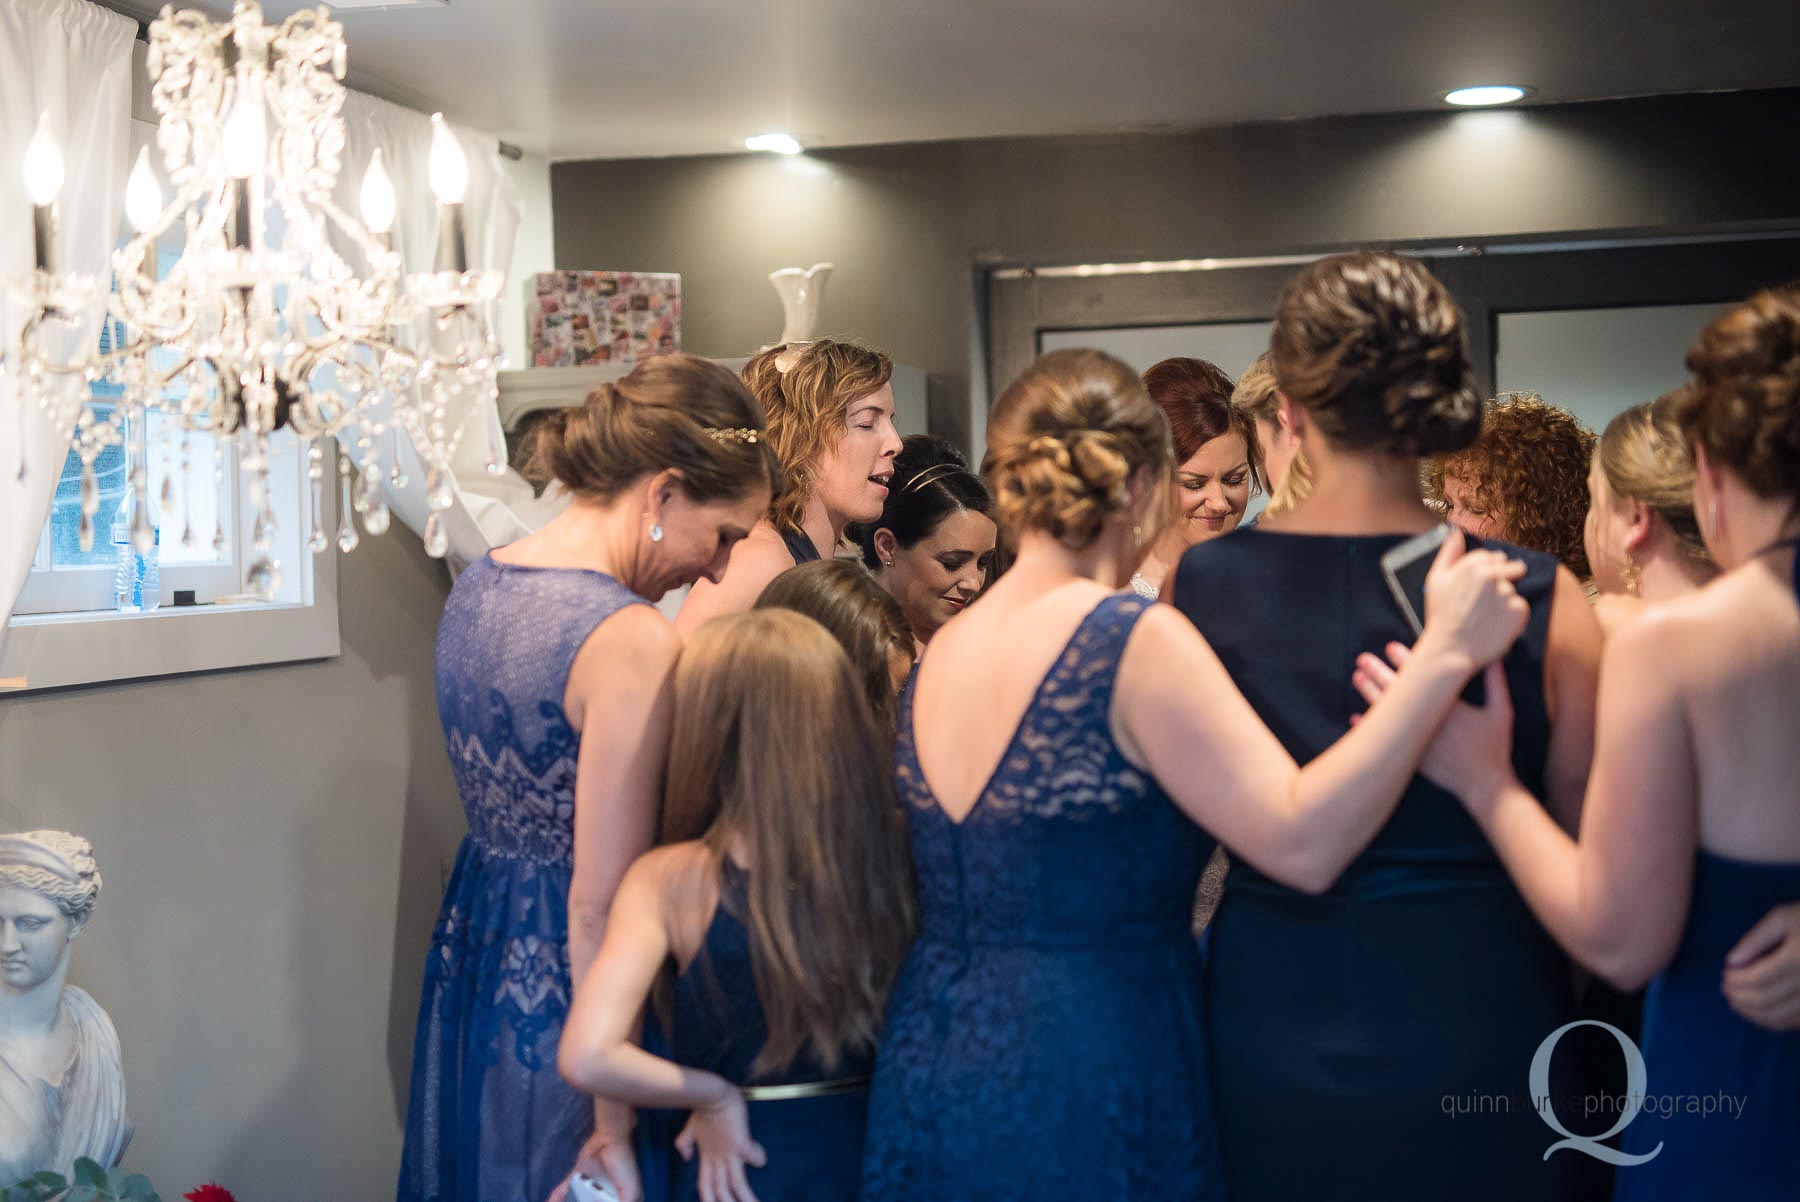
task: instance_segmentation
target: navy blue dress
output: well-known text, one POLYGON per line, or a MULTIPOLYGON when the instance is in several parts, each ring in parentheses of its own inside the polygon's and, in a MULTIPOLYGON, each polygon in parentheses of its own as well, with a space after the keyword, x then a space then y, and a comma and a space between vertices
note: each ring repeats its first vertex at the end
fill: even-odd
POLYGON ((862 1196, 865 1202, 1042 1202, 1047 1199, 1191 1200, 1220 1197, 1198 958, 1188 924, 1198 876, 1215 843, 1176 807, 1154 780, 1125 761, 1111 734, 1108 715, 1120 653, 1148 602, 1129 594, 1107 597, 1084 619, 1038 689, 997 769, 963 822, 955 823, 939 808, 915 757, 910 684, 901 699, 895 771, 919 881, 921 931, 890 1000, 870 1104, 862 1196))
MULTIPOLYGON (((1624 1150, 1641 1157, 1661 1146, 1651 1161, 1617 1168, 1614 1202, 1675 1202, 1708 1196, 1753 1202, 1800 1197, 1800 1032, 1773 1033, 1748 1022, 1731 1010, 1720 988, 1721 969, 1732 946, 1773 907, 1800 899, 1800 863, 1749 862, 1698 851, 1686 924, 1673 961, 1649 986, 1644 1011, 1642 1050, 1647 1073, 1646 1096, 1656 1103, 1640 1111, 1625 1132, 1624 1150)), ((1796 594, 1800 597, 1800 558, 1794 564, 1796 594)))
POLYGON ((1800 863, 1754 863, 1700 851, 1697 855, 1687 922, 1674 960, 1651 984, 1645 1003, 1642 1052, 1647 1072, 1646 1105, 1625 1129, 1624 1150, 1633 1155, 1656 1154, 1649 1161, 1616 1169, 1614 1202, 1684 1202, 1699 1198, 1728 1198, 1738 1202, 1790 1200, 1800 1195, 1800 1032, 1774 1033, 1751 1024, 1731 1010, 1719 985, 1726 954, 1774 906, 1800 899, 1800 863))
MULTIPOLYGON (((751 1069, 768 1036, 754 977, 743 871, 728 862, 722 865, 721 898, 698 955, 672 984, 666 1056, 677 1063, 709 1071, 743 1087, 826 1081, 845 1088, 820 1096, 749 1101, 750 1134, 766 1151, 767 1166, 746 1168, 747 1181, 760 1202, 855 1202, 859 1185, 871 1052, 848 1053, 830 1071, 804 1052, 783 1072, 755 1076, 751 1069)), ((660 1154, 671 1162, 672 1196, 678 1202, 696 1201, 699 1156, 683 1162, 666 1143, 660 1154)), ((667 1129, 671 1140, 686 1120, 685 1113, 667 1129)))
MULTIPOLYGON (((1225 1172, 1234 1202, 1352 1199, 1550 1200, 1572 1196, 1575 1155, 1542 1156, 1558 1136, 1539 1119, 1527 1094, 1535 1048, 1570 1017, 1568 962, 1529 911, 1480 829, 1452 795, 1415 776, 1387 824, 1326 894, 1312 897, 1282 885, 1235 856, 1222 903, 1209 929, 1208 1004, 1211 1054, 1225 1172)), ((1297 535, 1255 529, 1196 545, 1177 566, 1175 602, 1203 633, 1246 698, 1299 764, 1308 763, 1341 737, 1364 704, 1350 682, 1356 654, 1413 637, 1379 570, 1379 556, 1404 538, 1297 535)), ((1521 782, 1542 799, 1550 729, 1544 698, 1544 654, 1556 564, 1551 556, 1513 550, 1529 567, 1516 588, 1532 605, 1528 627, 1504 663, 1515 712, 1513 764, 1521 782)), ((1605 1130, 1576 1116, 1564 1121, 1576 1132, 1605 1130)), ((1556 1093, 1573 1093, 1580 1084, 1557 1075, 1556 1093)))
POLYGON ((606 617, 643 600, 612 577, 593 571, 508 566, 485 556, 462 573, 448 599, 437 638, 437 700, 449 756, 468 822, 431 941, 417 1028, 398 1199, 467 1202, 541 1202, 568 1174, 593 1125, 594 1101, 562 1082, 555 1058, 571 995, 567 904, 573 864, 573 823, 579 739, 562 707, 569 671, 581 645, 606 617))

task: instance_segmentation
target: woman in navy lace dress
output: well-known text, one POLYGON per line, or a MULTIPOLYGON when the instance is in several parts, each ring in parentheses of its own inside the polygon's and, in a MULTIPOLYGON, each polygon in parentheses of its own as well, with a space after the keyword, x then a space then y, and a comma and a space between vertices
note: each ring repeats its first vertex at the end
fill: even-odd
POLYGON ((911 935, 913 878, 892 801, 884 734, 862 699, 862 681, 831 634, 810 618, 777 607, 712 622, 694 636, 677 665, 665 844, 638 861, 625 876, 592 977, 577 996, 560 1057, 566 1076, 594 1092, 637 1105, 680 1108, 692 1113, 663 1156, 682 1156, 674 1171, 676 1202, 794 1202, 853 1202, 858 1189, 869 1069, 883 1002, 911 935), (654 991, 666 1010, 667 1059, 632 1045, 631 1023, 654 991))
POLYGON ((1524 621, 1502 557, 1449 546, 1433 573, 1422 655, 1400 677, 1404 703, 1380 709, 1318 761, 1301 771, 1239 695, 1204 641, 1173 609, 1120 593, 1164 520, 1174 454, 1166 424, 1129 367, 1096 351, 1046 354, 999 398, 989 426, 987 474, 1018 556, 1010 572, 936 636, 902 699, 895 771, 919 880, 920 932, 894 990, 877 1059, 864 1162, 864 1202, 1207 1198, 1221 1196, 1198 959, 1188 922, 1198 875, 1216 836, 1261 869, 1310 890, 1323 890, 1389 812, 1434 727, 1476 666, 1506 648, 1524 621))
MULTIPOLYGON (((1624 990, 1648 983, 1640 1063, 1630 1084, 1631 1105, 1604 1116, 1604 1130, 1624 1128, 1622 1155, 1589 1140, 1568 1149, 1547 1126, 1539 1139, 1555 1155, 1612 1155, 1617 1202, 1719 1197, 1756 1202, 1793 1198, 1800 1173, 1800 1032, 1763 1030, 1733 1011, 1719 986, 1729 952, 1770 906, 1800 898, 1800 812, 1793 787, 1800 774, 1794 717, 1800 706, 1800 289, 1763 293, 1709 324, 1686 359, 1694 377, 1670 408, 1696 458, 1695 507, 1707 548, 1724 573, 1705 587, 1659 605, 1610 636, 1603 661, 1596 754, 1578 841, 1547 817, 1518 779, 1507 754, 1513 712, 1502 689, 1485 713, 1460 706, 1428 754, 1423 770, 1455 790, 1495 847, 1532 909, 1570 952, 1624 990)), ((1362 668, 1371 697, 1388 673, 1370 659, 1362 668)), ((1578 1136, 1600 1133, 1571 1123, 1578 1136)))
POLYGON ((595 1104, 559 1079, 554 1058, 573 987, 593 959, 616 886, 630 863, 652 844, 669 718, 668 678, 679 644, 668 623, 646 602, 700 576, 718 577, 729 553, 765 509, 779 472, 761 436, 762 411, 735 376, 709 361, 676 355, 654 358, 549 422, 538 442, 550 470, 574 495, 570 507, 540 531, 473 564, 458 580, 447 602, 437 642, 437 695, 448 751, 469 823, 432 939, 416 1036, 399 1199, 465 1202, 544 1202, 587 1140, 628 1186, 635 1180, 622 1116, 608 1114, 597 1132, 595 1104))

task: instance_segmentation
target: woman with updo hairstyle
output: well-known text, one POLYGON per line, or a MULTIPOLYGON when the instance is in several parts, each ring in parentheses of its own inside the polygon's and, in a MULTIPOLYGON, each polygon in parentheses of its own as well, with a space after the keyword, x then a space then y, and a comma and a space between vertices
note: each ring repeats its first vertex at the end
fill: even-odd
POLYGON ((754 608, 787 608, 817 621, 840 643, 857 673, 879 730, 891 733, 894 723, 894 698, 911 671, 915 657, 915 637, 898 602, 860 566, 849 560, 827 559, 796 566, 780 574, 764 591, 754 608))
POLYGON ((1173 565, 1188 547, 1232 531, 1238 526, 1250 499, 1265 487, 1256 428, 1251 417, 1231 404, 1233 381, 1211 362, 1192 358, 1172 358, 1158 362, 1145 372, 1142 378, 1150 396, 1168 422, 1173 439, 1176 465, 1171 493, 1172 518, 1129 583, 1138 594, 1154 600, 1173 565))
MULTIPOLYGON (((1571 1156, 1543 1160, 1544 1125, 1529 1108, 1471 1118, 1436 1100, 1514 1094, 1538 1044, 1569 1018, 1572 992, 1566 960, 1526 910, 1494 852, 1438 787, 1415 775, 1408 759, 1398 804, 1364 831, 1330 893, 1316 897, 1274 877, 1236 846, 1223 902, 1209 928, 1208 998, 1225 1170, 1234 1202, 1320 1197, 1571 1197, 1571 1156), (1294 1131, 1309 1131, 1309 1155, 1292 1155, 1294 1131)), ((1312 493, 1288 511, 1188 551, 1174 575, 1174 604, 1210 642, 1231 679, 1297 762, 1307 763, 1383 711, 1363 708, 1348 674, 1360 655, 1418 637, 1383 573, 1382 558, 1421 534, 1457 543, 1422 497, 1420 460, 1468 447, 1481 425, 1461 315, 1446 289, 1417 259, 1362 251, 1325 258, 1296 274, 1279 300, 1270 344, 1280 412, 1312 474, 1312 493)), ((1599 630, 1578 582, 1549 555, 1506 550, 1528 620, 1499 643, 1505 674, 1520 705, 1511 749, 1539 805, 1573 823, 1590 753, 1599 630)))
POLYGON ((1470 446, 1429 461, 1426 473, 1426 496, 1443 507, 1448 520, 1469 534, 1555 555, 1581 581, 1592 575, 1583 540, 1589 507, 1588 476, 1596 439, 1570 412, 1529 393, 1508 393, 1497 396, 1484 412, 1480 434, 1470 446))
POLYGON ((863 561, 876 580, 898 601, 921 649, 941 627, 970 604, 990 580, 998 531, 991 514, 993 500, 981 480, 970 472, 961 453, 944 440, 927 435, 909 435, 895 461, 893 489, 878 519, 851 527, 863 561))
POLYGON ((485 1202, 496 1197, 548 1197, 584 1147, 635 1197, 629 1111, 597 1106, 556 1075, 556 1050, 569 998, 592 962, 615 890, 628 865, 652 845, 662 785, 670 712, 668 680, 681 642, 650 603, 671 589, 723 574, 733 547, 760 520, 781 480, 760 407, 734 373, 706 359, 676 353, 652 358, 546 422, 538 436, 539 459, 572 497, 568 508, 537 531, 476 561, 455 581, 437 635, 437 703, 468 826, 431 941, 417 1031, 399 1198, 485 1202))
POLYGON ((900 700, 894 771, 919 883, 919 932, 889 1003, 870 1101, 861 1202, 948 1198, 1198 1199, 1221 1196, 1198 949, 1187 928, 1197 880, 1217 838, 1277 880, 1320 893, 1386 817, 1432 730, 1478 664, 1504 649, 1525 619, 1502 556, 1447 549, 1432 575, 1430 613, 1403 704, 1378 711, 1303 770, 1252 712, 1206 643, 1180 615, 1124 588, 1167 521, 1174 455, 1167 422, 1129 366, 1096 350, 1048 353, 1005 389, 992 408, 983 471, 1016 558, 1008 572, 932 640, 900 700))
POLYGON ((696 586, 683 603, 675 624, 684 635, 715 616, 749 609, 769 582, 790 566, 833 556, 851 523, 875 520, 889 496, 900 439, 895 429, 890 359, 880 352, 846 342, 821 340, 774 346, 749 359, 742 378, 768 414, 767 439, 782 467, 782 480, 765 517, 735 554, 724 577, 696 586))
POLYGON ((1668 417, 1693 452, 1699 533, 1722 574, 1709 584, 1651 607, 1607 639, 1594 762, 1578 839, 1544 815, 1521 786, 1506 747, 1510 707, 1499 689, 1483 711, 1460 705, 1436 738, 1426 770, 1452 788, 1498 851, 1532 909, 1571 954, 1623 990, 1649 983, 1640 1051, 1657 1097, 1734 1099, 1731 1112, 1702 1114, 1692 1104, 1643 1109, 1625 1129, 1614 1200, 1790 1196, 1800 1168, 1800 1035, 1791 920, 1766 911, 1800 896, 1800 807, 1794 804, 1800 761, 1794 718, 1800 705, 1800 290, 1762 292, 1706 326, 1687 358, 1691 381, 1669 401, 1668 417))
POLYGON ((1693 506, 1694 472, 1686 441, 1669 416, 1677 395, 1671 394, 1654 403, 1637 405, 1612 418, 1597 441, 1588 478, 1589 504, 1583 536, 1584 548, 1597 592, 1596 615, 1609 632, 1647 607, 1690 592, 1717 576, 1718 569, 1707 550, 1693 506))

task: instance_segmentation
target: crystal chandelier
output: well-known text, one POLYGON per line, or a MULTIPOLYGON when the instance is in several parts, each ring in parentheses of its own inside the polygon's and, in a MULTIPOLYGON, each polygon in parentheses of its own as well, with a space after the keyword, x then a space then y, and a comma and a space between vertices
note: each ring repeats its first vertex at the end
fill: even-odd
MULTIPOLYGON (((502 274, 468 268, 463 209, 469 174, 467 160, 440 115, 434 115, 428 179, 439 204, 439 239, 433 272, 407 274, 392 241, 396 194, 378 150, 360 186, 360 221, 332 201, 345 143, 344 31, 324 7, 297 12, 278 26, 266 26, 258 3, 239 0, 229 20, 216 24, 199 12, 165 9, 149 29, 148 67, 159 124, 155 142, 175 196, 164 197, 144 147, 128 178, 124 208, 135 235, 112 255, 113 282, 59 270, 55 205, 64 166, 45 119, 29 145, 23 168, 34 209, 35 270, 5 280, 9 295, 30 314, 10 347, 0 347, 0 370, 18 377, 21 404, 39 403, 54 421, 74 420, 73 449, 82 463, 79 543, 91 549, 100 495, 93 462, 130 432, 138 449, 153 412, 182 431, 183 490, 189 465, 186 432, 211 433, 221 448, 234 446, 248 478, 256 558, 245 579, 252 590, 271 597, 280 586, 269 472, 270 438, 286 427, 305 445, 312 505, 311 552, 329 549, 323 514, 326 439, 334 440, 340 460, 339 548, 347 552, 358 542, 353 510, 371 535, 389 526, 383 483, 406 484, 400 462, 383 463, 384 434, 403 430, 427 468, 426 549, 441 557, 448 543, 438 516, 454 503, 450 465, 469 415, 495 397, 499 350, 485 307, 500 294, 502 274), (124 331, 113 348, 68 351, 66 334, 109 284, 108 310, 124 331), (122 399, 103 417, 90 401, 86 386, 102 379, 122 388, 122 399), (159 273, 157 244, 179 224, 185 236, 178 260, 159 273)), ((147 555, 156 536, 147 515, 148 472, 141 452, 132 459, 127 482, 137 498, 132 544, 147 555)), ((175 472, 167 472, 160 499, 166 513, 174 500, 175 472)), ((502 453, 493 448, 488 470, 502 471, 502 453)))

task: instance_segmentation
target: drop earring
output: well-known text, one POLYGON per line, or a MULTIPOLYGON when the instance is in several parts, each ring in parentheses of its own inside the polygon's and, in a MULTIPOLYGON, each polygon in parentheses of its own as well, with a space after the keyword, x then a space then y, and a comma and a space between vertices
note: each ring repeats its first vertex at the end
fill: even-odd
POLYGON ((1637 597, 1640 591, 1641 569, 1634 557, 1628 550, 1625 555, 1625 563, 1621 570, 1621 576, 1627 594, 1633 597, 1637 597))

